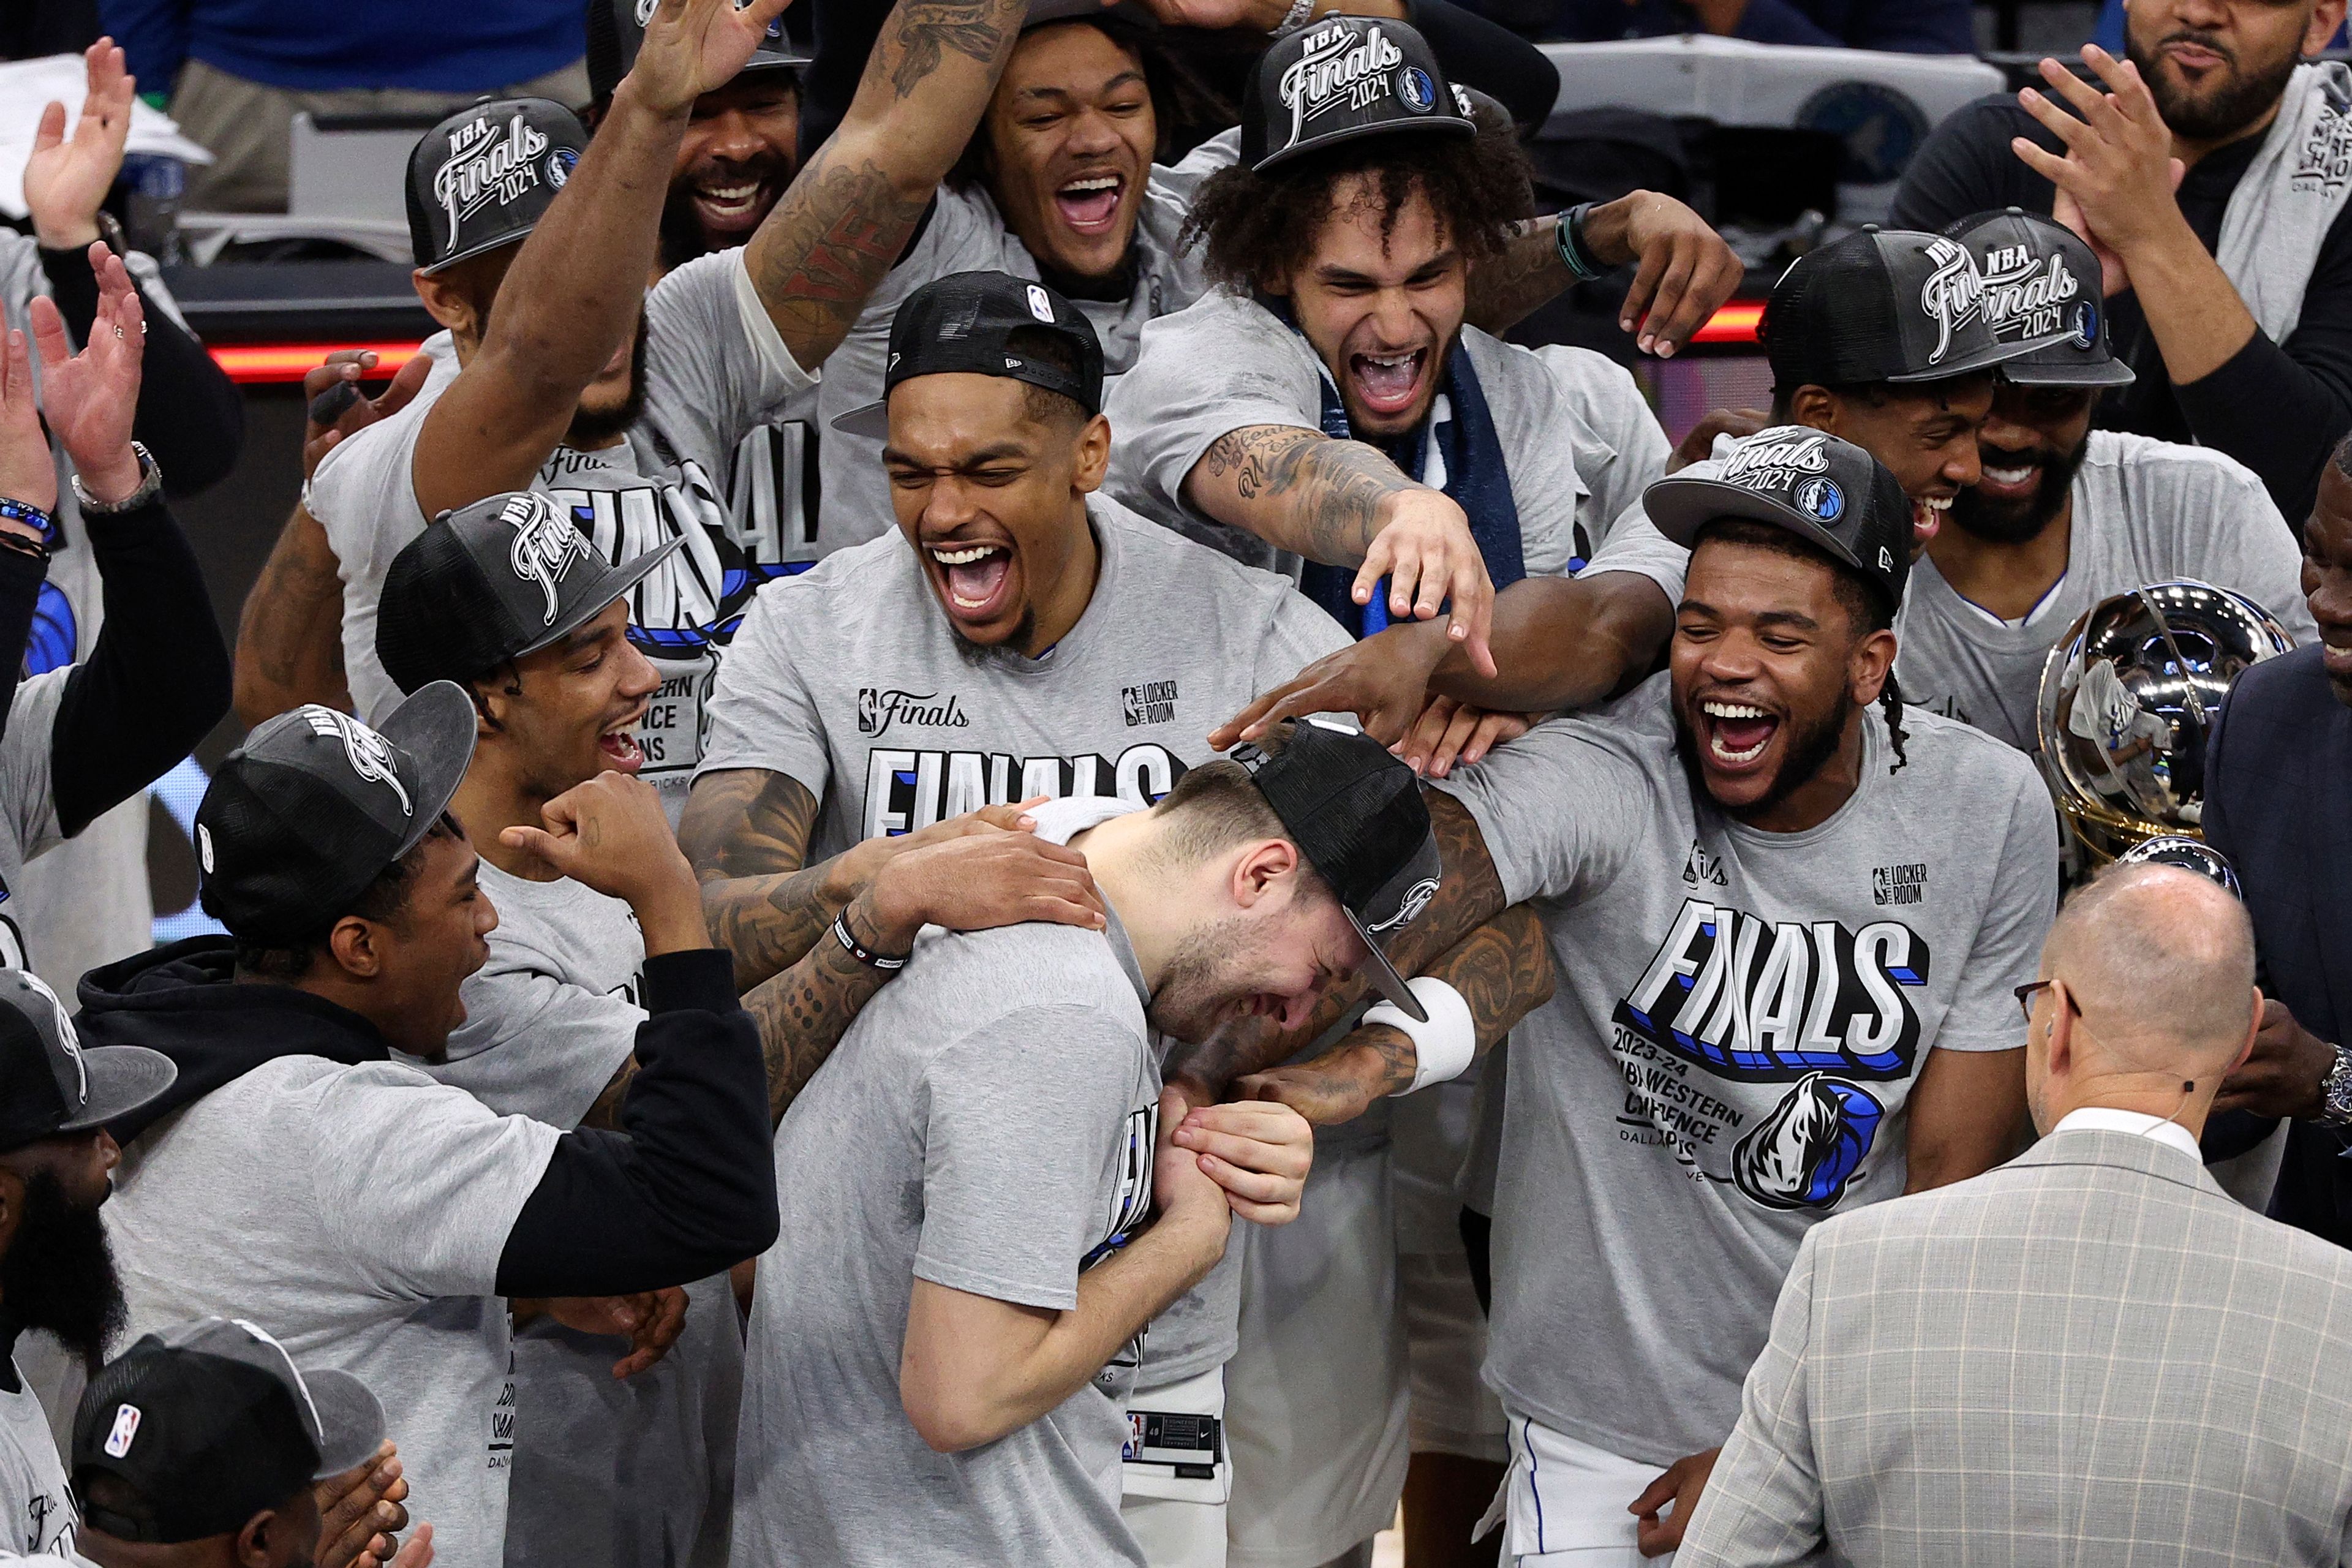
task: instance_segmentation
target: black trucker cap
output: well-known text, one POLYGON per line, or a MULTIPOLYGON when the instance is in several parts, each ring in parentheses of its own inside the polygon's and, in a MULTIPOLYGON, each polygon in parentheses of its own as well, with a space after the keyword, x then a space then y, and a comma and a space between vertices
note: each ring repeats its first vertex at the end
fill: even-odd
POLYGON ((457 684, 436 680, 406 698, 375 728, 323 705, 308 704, 264 722, 225 759, 198 806, 195 829, 203 908, 241 940, 298 940, 344 911, 351 900, 420 843, 444 814, 466 771, 477 736, 472 699, 457 684))
POLYGON ((1331 15, 1270 46, 1255 68, 1243 105, 1239 163, 1260 173, 1304 154, 1360 138, 1406 132, 1473 137, 1476 130, 1470 103, 1448 80, 1425 39, 1412 26, 1388 19, 1331 15))
POLYGON ((1442 873, 1441 857, 1418 779, 1408 766, 1363 732, 1328 718, 1310 717, 1292 722, 1283 744, 1272 752, 1244 742, 1230 754, 1250 774, 1308 862, 1333 889, 1369 952, 1367 975, 1378 992, 1417 1021, 1426 1020, 1427 1012, 1381 951, 1381 938, 1414 920, 1437 892, 1442 873))
POLYGON ((579 120, 570 110, 549 100, 523 98, 483 101, 457 111, 428 131, 413 150, 408 163, 406 203, 415 264, 427 274, 527 237, 568 179, 589 139, 579 120))
POLYGON ((2089 245, 2061 223, 2012 207, 1958 220, 1943 231, 1968 248, 1983 283, 1983 312, 2001 343, 2025 343, 2029 351, 2002 363, 2002 376, 2020 385, 2099 387, 2129 384, 2136 374, 2111 352, 2103 304, 2100 263, 2089 245))
POLYGON ((82 1047, 66 1008, 39 977, 26 971, 0 970, 0 1152, 14 1150, 47 1138, 90 1131, 153 1100, 174 1082, 177 1068, 162 1053, 142 1047, 123 1045, 82 1047))
MULTIPOLYGON (((645 29, 657 7, 657 0, 589 0, 586 17, 586 67, 593 100, 605 100, 633 67, 643 42, 645 29)), ((740 73, 797 68, 810 63, 786 35, 782 13, 773 19, 740 73)))
POLYGON ((1777 387, 1937 381, 1986 369, 2028 353, 2033 344, 1998 340, 1983 311, 1982 284, 1967 248, 1948 237, 1867 226, 1838 242, 1801 257, 1784 272, 1769 297, 1759 328, 1777 387))
POLYGON ((519 491, 498 494, 442 516, 399 552, 387 570, 379 602, 376 649, 386 673, 406 693, 437 680, 467 681, 487 674, 504 662, 553 645, 634 588, 685 542, 677 536, 616 567, 597 555, 572 517, 543 493, 519 491))
POLYGON ((878 439, 887 437, 887 401, 890 391, 906 380, 932 374, 959 373, 1009 377, 1069 396, 1089 416, 1100 412, 1104 374, 1102 350, 1093 324, 1062 295, 1044 284, 996 271, 969 271, 941 277, 916 290, 898 307, 892 322, 882 398, 834 418, 834 429, 878 439))
POLYGON ((1652 523, 1667 538, 1688 549, 1706 523, 1719 518, 1743 518, 1779 526, 1805 539, 1859 574, 1883 595, 1891 611, 1901 605, 1910 561, 1914 508, 1895 477, 1861 447, 1808 426, 1785 426, 1763 430, 1732 447, 1714 477, 1696 477, 1690 470, 1654 482, 1643 493, 1643 505, 1652 523))
POLYGON ((379 1403, 361 1381, 338 1370, 299 1368, 279 1342, 252 1322, 207 1316, 141 1339, 92 1380, 76 1409, 71 1447, 73 1479, 88 1523, 121 1540, 164 1543, 197 1541, 238 1531, 257 1511, 276 1508, 313 1482, 351 1471, 375 1455, 384 1437, 384 1416, 379 1403), (88 1482, 100 1473, 118 1479, 137 1499, 138 1517, 89 1503, 88 1482))

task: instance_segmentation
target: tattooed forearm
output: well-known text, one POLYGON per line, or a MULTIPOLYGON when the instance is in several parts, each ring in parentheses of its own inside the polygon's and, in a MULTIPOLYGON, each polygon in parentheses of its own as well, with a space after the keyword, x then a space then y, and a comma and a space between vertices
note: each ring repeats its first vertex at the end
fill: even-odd
POLYGON ((751 990, 742 1001, 757 1025, 767 1070, 772 1118, 780 1122, 794 1098, 821 1067, 859 1011, 890 975, 856 961, 835 940, 819 942, 788 970, 751 990))
POLYGON ((1189 500, 1221 521, 1247 530, 1270 542, 1327 564, 1359 565, 1382 524, 1382 504, 1398 492, 1418 488, 1384 455, 1361 442, 1334 440, 1316 431, 1284 426, 1255 426, 1231 431, 1213 442, 1186 482, 1189 500))
POLYGON ((299 505, 289 518, 241 611, 235 665, 235 705, 239 717, 251 725, 305 702, 319 702, 348 710, 351 703, 343 668, 341 636, 341 590, 337 562, 321 525, 299 505))
POLYGON ((782 220, 763 224, 746 253, 746 263, 758 293, 788 348, 803 366, 819 365, 835 349, 860 315, 867 298, 895 263, 929 202, 928 195, 911 198, 901 195, 889 172, 868 161, 851 166, 830 142, 802 174, 778 212, 782 220))
POLYGON ((1556 240, 1557 218, 1546 216, 1527 224, 1499 257, 1481 263, 1472 270, 1468 281, 1467 320, 1471 324, 1498 336, 1564 291, 1576 279, 1559 257, 1556 240))
POLYGON ((951 0, 948 2, 900 5, 896 12, 897 26, 887 30, 869 57, 866 77, 887 75, 894 92, 907 98, 951 52, 983 65, 991 64, 1008 30, 1003 6, 992 0, 951 0))
POLYGON ((1511 1026, 1553 996, 1557 977, 1539 915, 1525 903, 1510 907, 1476 930, 1426 971, 1460 992, 1469 1006, 1481 1055, 1501 1040, 1511 1026))
POLYGON ((810 951, 855 889, 839 887, 839 864, 832 860, 803 868, 819 805, 806 786, 781 773, 746 769, 711 773, 697 783, 679 826, 679 842, 703 882, 704 912, 714 942, 733 954, 738 989, 747 990, 778 974, 810 951))

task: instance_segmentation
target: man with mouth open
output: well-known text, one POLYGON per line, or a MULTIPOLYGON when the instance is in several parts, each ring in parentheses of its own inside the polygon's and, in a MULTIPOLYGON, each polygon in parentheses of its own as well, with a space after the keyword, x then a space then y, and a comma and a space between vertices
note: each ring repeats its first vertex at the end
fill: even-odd
MULTIPOLYGON (((2023 1125, 2022 1023, 2009 988, 2032 977, 2055 902, 2056 837, 2046 795, 2028 760, 1976 730, 1888 701, 1913 507, 1894 477, 1853 444, 1815 431, 1779 427, 1738 446, 1717 476, 1677 475, 1650 487, 1647 516, 1692 554, 1665 671, 1593 715, 1551 720, 1444 781, 1428 798, 1447 868, 1422 939, 1435 945, 1521 899, 1541 914, 1560 988, 1514 1030, 1494 1213, 1492 1334, 1485 1375, 1508 1412, 1513 1471, 1503 1497, 1506 1561, 1565 1568, 1625 1568, 1675 1546, 1724 1436, 1797 1243, 1828 1213, 1974 1175, 2008 1157, 2023 1125)), ((1351 1079, 1354 1109, 1388 1091, 1416 1058, 1391 1028, 1361 1028, 1318 1060, 1260 1076, 1244 1086, 1282 1100, 1351 1079)))
MULTIPOLYGON (((450 811, 481 851, 478 881, 501 912, 485 962, 461 989, 467 1014, 439 1059, 396 1058, 468 1091, 499 1114, 522 1114, 559 1127, 611 1127, 635 1071, 647 935, 678 910, 562 873, 539 843, 575 833, 585 797, 638 805, 647 852, 675 874, 649 886, 698 920, 699 891, 647 791, 623 782, 644 765, 632 731, 660 682, 652 662, 627 639, 628 594, 679 546, 675 542, 616 568, 606 564, 546 495, 523 490, 493 497, 440 521, 402 550, 387 574, 377 629, 384 667, 405 692, 452 680, 473 697, 478 738, 450 811)), ((659 1363, 616 1381, 614 1342, 543 1313, 518 1328, 514 1373, 530 1423, 516 1444, 509 1536, 512 1562, 655 1567, 698 1551, 725 1554, 742 1342, 730 1279, 723 1271, 691 1287, 678 1346, 659 1363)), ((844 913, 862 939, 898 950, 927 921, 957 929, 1020 919, 1100 921, 1098 905, 1078 857, 1021 833, 970 823, 963 837, 886 864, 844 913)), ((760 1032, 772 1116, 779 1119, 883 973, 859 965, 830 942, 801 967, 751 990, 743 1002, 760 1032)))
POLYGON ((1902 688, 1911 701, 1984 729, 2030 753, 2036 749, 2036 706, 2044 657, 2078 614, 2111 595, 2182 576, 2242 591, 2262 604, 2301 645, 2317 632, 2300 587, 2301 557, 2294 537, 2255 475, 2225 454, 2089 426, 2100 388, 2129 384, 2134 372, 2113 356, 2095 285, 2097 260, 2091 247, 2058 223, 2014 211, 1981 215, 1957 226, 1951 236, 1970 250, 1985 280, 1985 311, 2004 343, 2042 338, 2046 345, 2002 364, 1990 413, 1979 434, 1979 479, 1958 494, 1914 570, 1898 628, 1902 688), (2046 342, 2053 323, 2066 334, 2046 342))
POLYGON ((2352 424, 2352 189, 2337 174, 2352 129, 2352 68, 2316 57, 2346 18, 2346 0, 2134 0, 2126 9, 2126 60, 2084 47, 2087 80, 2053 58, 2040 62, 2043 86, 1986 99, 1944 120, 1907 165, 1893 207, 1895 222, 1931 231, 2008 205, 2054 217, 2094 244, 2119 357, 2137 378, 2109 389, 2098 407, 2100 426, 2216 449, 2253 469, 2287 519, 2307 515, 2332 442, 2352 424))
MULTIPOLYGON (((1087 315, 1044 285, 1003 273, 967 273, 929 283, 898 309, 886 402, 846 417, 882 435, 899 531, 838 553, 758 598, 736 637, 712 705, 712 731, 679 837, 702 876, 713 925, 737 954, 739 983, 752 986, 809 950, 877 864, 965 827, 960 815, 1043 795, 1109 798, 1146 807, 1213 755, 1204 731, 1223 712, 1346 641, 1345 633, 1278 575, 1252 569, 1136 516, 1098 493, 1113 438, 1101 409, 1102 352, 1087 315)), ((1239 1248, 1204 1288, 1153 1329, 1136 1408, 1212 1419, 1223 1415, 1222 1365, 1234 1348, 1239 1248)), ((1178 1516, 1171 1530, 1223 1543, 1227 1474, 1221 1445, 1199 1457, 1212 1479, 1177 1478, 1170 1464, 1138 1480, 1139 1507, 1178 1516)), ((1224 1084, 1186 1084, 1192 1104, 1213 1104, 1224 1084)))

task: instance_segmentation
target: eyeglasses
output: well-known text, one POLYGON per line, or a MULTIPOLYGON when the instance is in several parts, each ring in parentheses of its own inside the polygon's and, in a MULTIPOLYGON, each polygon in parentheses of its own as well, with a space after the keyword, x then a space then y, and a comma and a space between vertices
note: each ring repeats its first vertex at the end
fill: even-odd
POLYGON ((2033 996, 2037 992, 2055 986, 2054 977, 2050 979, 2042 979, 2012 987, 2012 994, 2019 1005, 2025 1021, 2030 1025, 2032 1019, 2033 996))

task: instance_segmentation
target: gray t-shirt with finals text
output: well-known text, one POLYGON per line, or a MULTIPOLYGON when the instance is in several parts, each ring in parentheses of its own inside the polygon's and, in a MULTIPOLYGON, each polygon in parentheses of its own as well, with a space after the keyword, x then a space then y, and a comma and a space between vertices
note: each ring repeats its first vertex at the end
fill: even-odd
MULTIPOLYGON (((793 550, 772 525, 738 523, 723 490, 747 434, 805 405, 815 382, 795 363, 751 289, 740 249, 698 258, 669 273, 647 293, 643 414, 620 444, 591 452, 559 446, 530 485, 566 507, 600 558, 624 563, 677 536, 687 544, 630 593, 635 638, 665 678, 635 736, 646 755, 642 776, 660 789, 675 819, 700 751, 706 702, 717 664, 739 618, 762 584, 782 574, 793 550)), ((376 656, 377 603, 392 558, 427 525, 414 493, 413 458, 426 412, 457 377, 438 368, 409 406, 341 443, 321 464, 307 493, 308 507, 325 529, 344 586, 342 633, 347 677, 359 717, 377 721, 400 696, 376 656)))
MULTIPOLYGON (((1308 341, 1256 301, 1219 289, 1187 309, 1148 324, 1137 367, 1106 395, 1114 438, 1107 490, 1139 513, 1263 567, 1294 569, 1271 545, 1196 511, 1182 502, 1182 483, 1216 440, 1235 429, 1269 425, 1320 429, 1321 392, 1328 376, 1308 341)), ((1461 336, 1491 414, 1518 513, 1526 570, 1529 575, 1567 575, 1584 567, 1609 537, 1616 521, 1662 472, 1671 447, 1631 374, 1599 353, 1561 346, 1533 353, 1465 326, 1461 336)))
POLYGON ((775 1142, 782 1240, 761 1259, 747 1350, 732 1548, 738 1563, 831 1564, 1018 1563, 1026 1568, 1097 1568, 1144 1560, 1118 1515, 1125 1403, 1135 1375, 1131 1346, 1052 1412, 999 1439, 960 1453, 935 1453, 916 1432, 900 1402, 898 1370, 914 1279, 1050 1311, 1075 1307, 1081 1271, 1142 1225, 1150 1206, 1159 1079, 1146 1025, 1141 973, 1115 914, 1108 933, 1036 923, 961 935, 927 927, 906 970, 868 1004, 788 1112, 775 1142))
POLYGON ((1867 710, 1861 787, 1829 820, 1803 833, 1766 833, 1725 816, 1677 757, 1665 674, 1602 710, 1547 723, 1438 785, 1470 808, 1509 901, 1535 901, 1559 973, 1556 996, 1514 1028, 1494 1213, 1492 1334, 1485 1375, 1511 1411, 1618 1455, 1661 1465, 1724 1442, 1799 1241, 1822 1216, 1904 1190, 1907 1096, 1931 1049, 2012 1050, 2025 1036, 2011 987, 2032 978, 2057 894, 2054 816, 2031 763, 1980 731, 1913 709, 1905 712, 1907 763, 1892 772, 1889 736, 1875 707, 1867 710))
POLYGON ((520 1116, 505 1116, 403 1064, 381 1062, 347 1067, 311 1056, 272 1059, 163 1121, 127 1149, 103 1215, 130 1305, 124 1342, 206 1313, 252 1320, 282 1342, 298 1363, 344 1370, 380 1394, 419 1516, 435 1523, 436 1561, 445 1568, 500 1568, 517 1416, 508 1306, 495 1292, 498 1266, 514 1221, 544 1173, 561 1131, 520 1116))
POLYGON ((1959 596, 1925 553, 1913 564, 1898 624, 1897 673, 1906 700, 1970 723, 2029 752, 2036 749, 2038 694, 2045 658, 2078 616, 2106 596, 2184 576, 2238 590, 2263 605, 2299 645, 2318 635, 2301 588, 2301 546, 2256 475, 2231 458, 2212 449, 2166 443, 2131 433, 2092 431, 2085 459, 2074 482, 2068 559, 2063 577, 2021 625, 2002 622, 1959 596))

